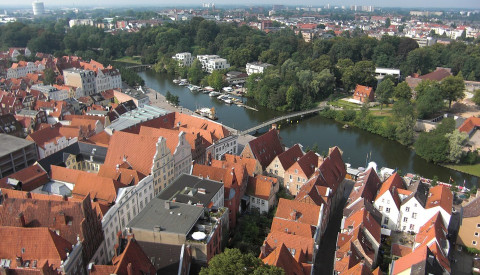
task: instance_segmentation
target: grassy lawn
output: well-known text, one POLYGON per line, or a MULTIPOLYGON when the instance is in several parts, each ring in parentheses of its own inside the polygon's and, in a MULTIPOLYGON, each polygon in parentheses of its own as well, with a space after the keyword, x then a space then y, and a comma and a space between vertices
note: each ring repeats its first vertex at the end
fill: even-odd
POLYGON ((445 166, 454 170, 456 170, 462 172, 479 177, 480 177, 480 163, 475 163, 477 164, 469 165, 462 164, 456 165, 451 165, 453 164, 445 165, 445 166))
POLYGON ((140 65, 141 63, 141 58, 142 57, 138 56, 129 57, 131 56, 127 56, 114 60, 115 61, 127 63, 136 64, 140 65))
POLYGON ((335 101, 329 102, 330 105, 337 107, 341 107, 345 109, 357 109, 361 108, 361 105, 360 105, 353 103, 342 100, 339 100, 335 101))

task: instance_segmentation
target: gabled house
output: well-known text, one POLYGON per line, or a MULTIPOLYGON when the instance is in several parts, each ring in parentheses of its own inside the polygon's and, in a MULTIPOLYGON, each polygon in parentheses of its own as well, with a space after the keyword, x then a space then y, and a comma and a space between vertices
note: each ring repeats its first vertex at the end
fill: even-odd
POLYGON ((284 148, 282 144, 277 129, 271 129, 270 131, 262 135, 247 143, 241 154, 242 157, 251 158, 257 159, 261 165, 263 171, 271 163, 276 156, 284 152, 284 148))
POLYGON ((428 246, 423 246, 415 250, 411 253, 392 262, 390 273, 393 275, 402 274, 444 274, 444 270, 435 255, 432 251, 428 246))
POLYGON ((300 145, 296 144, 284 152, 276 156, 270 164, 265 169, 269 175, 279 178, 280 182, 283 182, 284 180, 285 171, 290 168, 293 164, 301 158, 304 154, 300 145))
POLYGON ((265 264, 279 267, 284 270, 286 274, 298 275, 309 274, 308 270, 304 269, 302 265, 294 258, 295 251, 286 247, 284 243, 279 246, 275 247, 273 251, 267 256, 262 260, 265 264))
POLYGON ((356 182, 355 183, 347 201, 347 203, 344 209, 344 212, 354 208, 357 203, 361 203, 364 200, 370 203, 374 201, 377 193, 381 185, 381 182, 377 174, 373 168, 369 168, 368 170, 359 174, 356 182))
POLYGON ((416 180, 410 184, 407 190, 399 189, 399 195, 402 199, 400 210, 400 218, 398 228, 404 232, 413 232, 418 233, 420 228, 425 222, 425 210, 428 194, 429 194, 427 185, 419 180, 416 180))
POLYGON ((387 179, 382 185, 375 199, 374 204, 375 208, 379 210, 382 214, 382 225, 388 227, 388 229, 393 230, 397 229, 399 222, 401 201, 399 193, 399 189, 405 189, 405 184, 403 180, 398 173, 395 173, 387 179))
POLYGON ((301 157, 288 168, 285 172, 284 186, 288 191, 294 195, 297 195, 300 189, 314 174, 314 173, 319 166, 321 160, 316 153, 310 151, 301 157))
POLYGON ((373 88, 357 84, 355 90, 354 89, 353 99, 357 100, 363 103, 368 102, 373 102, 375 98, 373 88))
POLYGON ((29 140, 35 142, 37 146, 39 158, 41 159, 50 155, 74 143, 78 142, 78 139, 81 134, 80 129, 78 128, 62 126, 60 123, 44 128, 34 132, 27 136, 26 140, 29 140))
POLYGON ((249 177, 248 185, 247 190, 247 194, 250 198, 250 202, 249 207, 250 209, 254 208, 258 209, 260 213, 268 213, 268 211, 276 205, 276 194, 279 190, 279 186, 278 179, 259 175, 253 177, 249 177))

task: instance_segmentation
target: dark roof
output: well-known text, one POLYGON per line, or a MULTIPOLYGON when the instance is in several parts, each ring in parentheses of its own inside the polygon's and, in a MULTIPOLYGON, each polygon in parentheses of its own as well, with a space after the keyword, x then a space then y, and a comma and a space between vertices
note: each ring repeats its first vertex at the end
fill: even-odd
POLYGON ((276 156, 284 152, 284 149, 281 143, 280 138, 277 131, 273 129, 251 141, 248 143, 250 147, 251 151, 255 157, 260 163, 264 169, 271 163, 276 156))
POLYGON ((66 159, 70 154, 79 156, 84 159, 88 159, 92 158, 94 162, 103 163, 106 157, 108 147, 105 147, 96 145, 82 142, 77 142, 73 144, 38 161, 38 163, 48 174, 50 171, 50 165, 65 166, 64 163, 66 159))
POLYGON ((415 197, 422 207, 425 208, 426 202, 428 197, 429 187, 426 183, 421 182, 420 180, 417 180, 412 182, 410 186, 408 188, 409 191, 412 191, 412 194, 402 201, 402 205, 409 201, 412 197, 415 197))
POLYGON ((151 261, 157 271, 157 274, 174 274, 178 273, 181 251, 182 253, 182 245, 174 245, 159 243, 153 243, 149 242, 137 241, 137 243, 142 249, 147 256, 151 261))
POLYGON ((429 79, 428 80, 440 81, 445 78, 451 75, 451 70, 450 68, 446 68, 438 67, 436 70, 430 73, 418 77, 423 80, 429 79))
POLYGON ((175 201, 181 203, 187 204, 188 203, 195 204, 199 203, 206 207, 212 200, 219 190, 223 187, 222 183, 199 177, 185 174, 182 174, 173 182, 162 191, 158 196, 159 199, 175 201), (205 193, 198 192, 199 188, 205 189, 205 193))
POLYGON ((480 216, 480 196, 477 196, 477 197, 463 207, 463 218, 477 217, 480 216))
POLYGON ((192 205, 164 200, 157 197, 152 199, 147 205, 127 226, 131 228, 136 229, 151 231, 157 226, 160 231, 180 234, 186 236, 191 230, 203 214, 205 208, 192 205))

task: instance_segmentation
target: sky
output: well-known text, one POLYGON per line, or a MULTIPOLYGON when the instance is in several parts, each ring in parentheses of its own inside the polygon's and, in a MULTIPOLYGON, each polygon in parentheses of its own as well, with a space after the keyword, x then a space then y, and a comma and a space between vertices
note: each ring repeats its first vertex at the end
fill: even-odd
MULTIPOLYGON (((329 1, 325 0, 321 1, 309 0, 300 1, 278 0, 239 0, 235 1, 227 0, 221 0, 217 1, 211 0, 179 0, 175 1, 167 0, 138 0, 134 1, 130 0, 39 0, 43 1, 46 9, 60 6, 69 8, 89 6, 92 7, 117 7, 121 6, 150 7, 173 7, 200 6, 202 2, 214 2, 217 6, 226 5, 247 5, 245 6, 274 4, 293 5, 310 5, 314 7, 324 7, 328 2, 332 6, 368 5, 372 5, 378 7, 427 8, 449 8, 472 9, 480 9, 480 0, 458 0, 454 1, 450 0, 382 0, 333 0, 329 1)), ((23 6, 30 6, 33 1, 29 0, 18 0, 14 1, 0 0, 0 8, 4 7, 23 6)))

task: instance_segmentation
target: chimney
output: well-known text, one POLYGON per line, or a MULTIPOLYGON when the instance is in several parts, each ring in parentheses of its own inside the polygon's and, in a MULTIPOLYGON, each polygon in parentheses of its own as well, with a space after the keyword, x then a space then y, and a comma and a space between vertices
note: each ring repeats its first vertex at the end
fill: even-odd
POLYGON ((18 267, 22 267, 23 265, 23 261, 21 256, 17 256, 16 259, 16 266, 18 267))
POLYGON ((165 209, 170 209, 170 202, 169 201, 165 201, 165 209))
POLYGON ((26 224, 23 212, 20 212, 17 217, 16 220, 17 218, 17 224, 22 227, 25 227, 25 223, 26 224))
POLYGON ((127 266, 127 274, 130 275, 134 275, 133 266, 132 268, 132 263, 129 263, 127 266))

